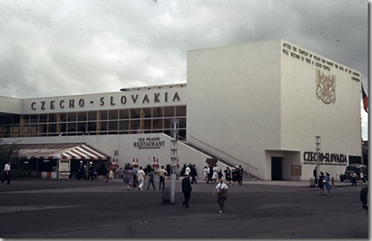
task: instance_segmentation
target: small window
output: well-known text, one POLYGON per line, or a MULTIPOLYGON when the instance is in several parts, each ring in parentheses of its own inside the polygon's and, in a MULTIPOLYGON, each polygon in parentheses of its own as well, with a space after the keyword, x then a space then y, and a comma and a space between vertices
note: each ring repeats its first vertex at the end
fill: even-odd
POLYGON ((90 111, 92 112, 88 112, 88 120, 91 121, 97 120, 97 112, 95 111, 90 111))
POLYGON ((119 111, 119 115, 120 119, 129 119, 129 110, 128 109, 124 109, 119 111))
POLYGON ((87 119, 87 113, 85 112, 79 112, 78 115, 78 121, 86 121, 87 119))
POLYGON ((66 121, 70 122, 73 122, 77 120, 76 115, 78 113, 74 112, 72 113, 68 113, 68 120, 66 121))
POLYGON ((110 110, 109 113, 109 120, 115 120, 119 119, 119 114, 118 110, 110 110))

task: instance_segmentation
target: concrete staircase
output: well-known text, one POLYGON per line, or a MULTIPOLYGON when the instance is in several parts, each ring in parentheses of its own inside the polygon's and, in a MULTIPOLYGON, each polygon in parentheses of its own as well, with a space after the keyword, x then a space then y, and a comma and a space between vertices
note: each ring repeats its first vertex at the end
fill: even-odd
MULTIPOLYGON (((230 169, 232 168, 241 165, 238 163, 234 163, 221 157, 216 154, 206 150, 199 146, 187 140, 182 140, 181 142, 186 145, 207 155, 213 157, 209 160, 206 161, 209 163, 216 163, 217 161, 222 163, 229 167, 230 169)), ((258 180, 264 180, 254 175, 248 171, 244 170, 244 175, 243 180, 255 181, 258 180)))

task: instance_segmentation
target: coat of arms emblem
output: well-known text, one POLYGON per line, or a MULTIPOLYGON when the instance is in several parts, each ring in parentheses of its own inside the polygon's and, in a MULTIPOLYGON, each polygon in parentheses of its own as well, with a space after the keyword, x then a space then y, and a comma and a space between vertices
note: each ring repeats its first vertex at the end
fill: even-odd
POLYGON ((328 76, 323 73, 318 69, 316 71, 316 97, 326 104, 335 103, 336 99, 336 76, 334 75, 328 75, 328 76))

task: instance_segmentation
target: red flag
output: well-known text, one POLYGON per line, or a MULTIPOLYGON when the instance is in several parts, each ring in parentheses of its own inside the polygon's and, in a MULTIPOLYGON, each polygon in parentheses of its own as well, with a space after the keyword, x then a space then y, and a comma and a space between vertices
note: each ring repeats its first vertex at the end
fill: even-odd
POLYGON ((364 107, 364 108, 367 113, 368 113, 368 97, 365 92, 362 84, 363 103, 364 107))

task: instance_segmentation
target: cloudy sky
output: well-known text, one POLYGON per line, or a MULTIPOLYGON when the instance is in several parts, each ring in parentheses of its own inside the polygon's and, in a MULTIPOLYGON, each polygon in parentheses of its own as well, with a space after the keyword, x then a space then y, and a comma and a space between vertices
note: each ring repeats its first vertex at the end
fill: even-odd
MULTIPOLYGON (((186 56, 188 50, 238 44, 254 41, 277 39, 281 38, 362 72, 364 89, 368 90, 368 0, 176 0, 80 0, 0 0, 0 95, 23 98, 107 92, 117 91, 121 88, 186 82, 186 56)), ((363 111, 363 126, 367 126, 367 114, 363 111)), ((364 127, 363 136, 368 137, 364 127)))

